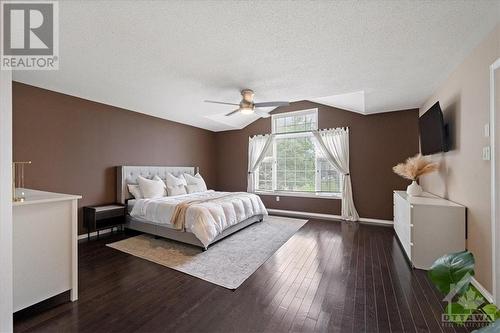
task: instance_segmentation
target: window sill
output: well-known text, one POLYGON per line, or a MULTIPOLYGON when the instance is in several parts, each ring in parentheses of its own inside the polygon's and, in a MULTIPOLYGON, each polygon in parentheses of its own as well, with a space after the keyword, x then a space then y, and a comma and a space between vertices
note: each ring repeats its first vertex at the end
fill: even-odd
POLYGON ((299 197, 304 198, 310 198, 331 199, 341 199, 341 194, 339 193, 328 193, 330 194, 322 193, 318 193, 296 192, 281 192, 275 191, 277 192, 267 191, 255 191, 254 193, 258 195, 279 196, 299 197))

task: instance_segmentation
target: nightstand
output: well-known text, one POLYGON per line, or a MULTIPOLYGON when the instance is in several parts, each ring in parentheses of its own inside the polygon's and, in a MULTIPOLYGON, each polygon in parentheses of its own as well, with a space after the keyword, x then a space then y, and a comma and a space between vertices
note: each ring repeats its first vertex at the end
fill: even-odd
POLYGON ((114 227, 122 227, 125 222, 126 206, 117 204, 110 205, 96 206, 91 206, 83 207, 84 218, 84 222, 86 226, 88 233, 88 240, 90 240, 90 235, 91 231, 97 231, 97 235, 99 238, 99 231, 106 229, 112 229, 112 231, 114 227))

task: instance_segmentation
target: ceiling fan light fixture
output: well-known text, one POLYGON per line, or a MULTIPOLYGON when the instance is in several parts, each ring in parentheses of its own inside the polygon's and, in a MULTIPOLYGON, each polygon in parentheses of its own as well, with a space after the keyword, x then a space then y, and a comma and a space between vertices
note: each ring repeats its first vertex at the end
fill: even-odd
POLYGON ((205 100, 205 102, 212 103, 228 105, 238 105, 238 108, 224 115, 227 116, 225 117, 234 115, 238 113, 245 115, 251 115, 255 114, 263 118, 267 118, 270 117, 269 113, 265 111, 260 110, 259 108, 272 108, 284 106, 288 106, 290 102, 278 101, 266 102, 254 103, 254 92, 250 89, 242 89, 241 92, 242 98, 239 104, 226 102, 222 102, 209 100, 205 100))
POLYGON ((243 114, 247 115, 249 114, 253 114, 254 112, 255 111, 251 108, 240 108, 240 112, 243 114))

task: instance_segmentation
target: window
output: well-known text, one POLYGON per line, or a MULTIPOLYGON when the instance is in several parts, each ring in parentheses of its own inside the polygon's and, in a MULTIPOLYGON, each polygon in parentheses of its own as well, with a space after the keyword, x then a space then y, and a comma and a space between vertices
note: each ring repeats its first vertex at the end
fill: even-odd
POLYGON ((317 117, 317 110, 309 110, 293 112, 282 114, 272 116, 272 129, 273 133, 286 133, 302 131, 309 131, 318 129, 317 117))
POLYGON ((317 109, 285 113, 272 116, 272 130, 276 136, 274 141, 268 150, 256 173, 256 191, 261 192, 288 194, 300 196, 301 195, 329 196, 340 193, 342 177, 315 146, 312 131, 318 129, 317 109))
POLYGON ((265 157, 261 163, 258 170, 258 184, 255 188, 263 191, 273 191, 273 182, 272 178, 273 166, 273 162, 272 149, 268 149, 266 153, 265 157))

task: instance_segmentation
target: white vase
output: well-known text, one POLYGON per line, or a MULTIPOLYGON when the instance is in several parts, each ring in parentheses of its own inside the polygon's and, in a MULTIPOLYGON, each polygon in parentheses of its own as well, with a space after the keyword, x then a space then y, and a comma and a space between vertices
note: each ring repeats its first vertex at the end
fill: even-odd
POLYGON ((413 182, 407 187, 407 191, 406 191, 409 196, 419 196, 422 194, 423 190, 421 186, 415 181, 411 181, 413 182))

